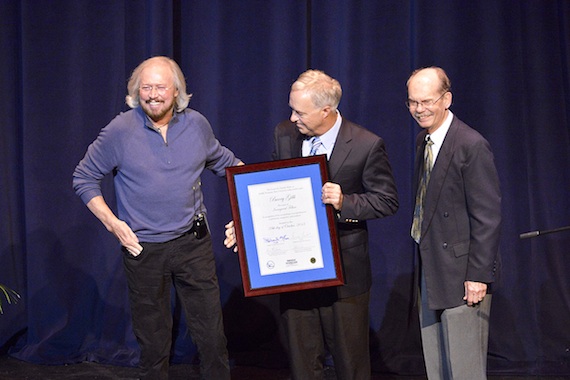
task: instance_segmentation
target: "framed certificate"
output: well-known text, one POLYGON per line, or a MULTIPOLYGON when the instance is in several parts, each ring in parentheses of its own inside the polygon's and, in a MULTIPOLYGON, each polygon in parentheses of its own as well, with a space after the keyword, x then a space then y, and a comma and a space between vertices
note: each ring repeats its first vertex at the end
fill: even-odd
POLYGON ((333 206, 321 203, 321 187, 328 179, 325 155, 281 160, 226 168, 226 175, 236 236, 241 273, 245 297, 340 285, 344 284, 333 206))

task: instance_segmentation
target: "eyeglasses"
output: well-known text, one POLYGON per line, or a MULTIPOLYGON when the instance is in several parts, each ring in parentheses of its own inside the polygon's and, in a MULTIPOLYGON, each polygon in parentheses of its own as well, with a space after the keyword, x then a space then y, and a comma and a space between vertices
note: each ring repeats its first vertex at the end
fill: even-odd
POLYGON ((157 93, 161 96, 165 94, 167 90, 168 90, 173 86, 168 87, 163 85, 158 85, 154 86, 150 85, 144 85, 139 88, 139 89, 141 93, 147 94, 152 92, 153 88, 155 89, 157 93))
POLYGON ((407 99, 405 103, 408 109, 416 109, 420 104, 425 108, 430 108, 436 104, 447 92, 446 90, 440 97, 435 100, 413 101, 415 100, 407 99))

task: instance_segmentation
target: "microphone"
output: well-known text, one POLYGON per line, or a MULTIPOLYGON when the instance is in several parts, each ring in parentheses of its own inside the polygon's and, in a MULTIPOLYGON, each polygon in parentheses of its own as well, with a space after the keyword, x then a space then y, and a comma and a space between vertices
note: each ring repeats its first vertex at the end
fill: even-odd
POLYGON ((553 233, 568 230, 570 230, 570 226, 564 226, 566 227, 562 227, 549 230, 538 231, 533 231, 520 234, 520 239, 530 238, 545 234, 553 233))
POLYGON ((540 235, 540 231, 530 231, 532 232, 528 232, 520 234, 520 239, 524 239, 538 236, 540 235))

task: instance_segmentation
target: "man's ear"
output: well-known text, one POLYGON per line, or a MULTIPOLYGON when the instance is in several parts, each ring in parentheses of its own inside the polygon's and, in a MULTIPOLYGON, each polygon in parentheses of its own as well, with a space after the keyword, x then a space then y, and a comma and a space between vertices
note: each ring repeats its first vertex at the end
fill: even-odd
POLYGON ((445 101, 446 103, 446 107, 444 108, 449 109, 451 107, 452 103, 452 97, 453 97, 452 93, 448 91, 444 96, 445 101))

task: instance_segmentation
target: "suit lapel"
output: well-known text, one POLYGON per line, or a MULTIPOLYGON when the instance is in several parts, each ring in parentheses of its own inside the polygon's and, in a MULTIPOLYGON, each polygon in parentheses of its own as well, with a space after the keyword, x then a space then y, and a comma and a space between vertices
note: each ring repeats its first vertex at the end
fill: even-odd
POLYGON ((291 158, 302 157, 302 146, 304 138, 304 137, 305 136, 298 132, 296 128, 295 129, 297 132, 295 136, 291 140, 291 158))
POLYGON ((286 134, 281 137, 279 142, 281 149, 281 151, 279 155, 279 159, 285 159, 302 157, 302 146, 304 138, 304 135, 301 134, 294 125, 291 129, 291 133, 286 134))
POLYGON ((455 116, 454 117, 451 124, 438 155, 434 166, 431 173, 429 182, 426 193, 424 213, 422 227, 422 234, 429 225, 432 218, 437 207, 437 205, 445 179, 449 167, 453 156, 455 143, 458 129, 455 116))
POLYGON ((416 147, 414 167, 414 184, 413 191, 414 197, 416 196, 421 178, 421 176, 423 173, 424 160, 425 138, 428 133, 424 130, 416 137, 416 147))
POLYGON ((333 180, 347 158, 351 150, 352 132, 349 123, 343 119, 339 131, 330 159, 328 163, 329 172, 329 176, 330 180, 333 180))

